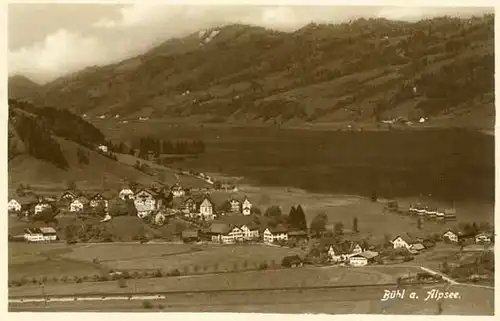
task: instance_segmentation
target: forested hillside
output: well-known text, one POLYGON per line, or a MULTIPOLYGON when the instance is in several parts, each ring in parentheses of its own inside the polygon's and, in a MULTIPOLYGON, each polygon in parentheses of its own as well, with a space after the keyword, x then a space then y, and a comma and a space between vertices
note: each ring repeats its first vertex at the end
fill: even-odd
POLYGON ((493 129, 494 119, 494 15, 465 19, 446 17, 424 20, 414 23, 381 19, 361 19, 348 23, 333 25, 310 24, 292 33, 279 32, 246 25, 233 25, 202 31, 185 38, 170 40, 144 54, 113 65, 89 68, 58 79, 42 87, 39 96, 33 98, 42 103, 69 109, 79 114, 134 119, 141 117, 160 118, 195 118, 199 121, 241 123, 287 123, 374 122, 402 117, 414 121, 424 117, 449 119, 452 124, 493 129))

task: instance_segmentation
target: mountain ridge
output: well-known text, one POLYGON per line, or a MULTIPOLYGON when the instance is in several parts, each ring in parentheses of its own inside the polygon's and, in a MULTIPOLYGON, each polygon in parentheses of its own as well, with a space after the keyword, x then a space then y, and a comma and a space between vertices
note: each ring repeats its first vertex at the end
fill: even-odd
POLYGON ((38 94, 23 94, 40 104, 69 109, 78 114, 88 114, 91 118, 103 115, 109 118, 118 115, 120 120, 147 117, 152 119, 185 118, 194 117, 203 122, 219 123, 328 123, 332 122, 375 123, 400 117, 416 123, 423 117, 448 120, 451 125, 479 127, 489 129, 494 126, 494 48, 493 15, 466 19, 443 17, 412 22, 395 21, 384 19, 359 19, 349 23, 330 25, 310 23, 297 31, 286 33, 248 25, 232 25, 200 31, 183 38, 171 39, 141 55, 113 64, 97 67, 90 67, 41 86, 38 94))

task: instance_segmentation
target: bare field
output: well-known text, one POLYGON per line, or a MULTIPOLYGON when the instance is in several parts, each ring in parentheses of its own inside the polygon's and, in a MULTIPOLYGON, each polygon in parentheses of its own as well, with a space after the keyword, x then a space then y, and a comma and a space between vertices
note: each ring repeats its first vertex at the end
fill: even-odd
POLYGON ((436 301, 424 301, 427 292, 432 288, 459 291, 461 298, 457 300, 443 300, 443 315, 493 315, 494 307, 494 294, 492 290, 455 286, 451 287, 440 285, 431 287, 406 287, 407 291, 415 291, 420 298, 416 300, 397 300, 382 302, 383 288, 320 289, 254 292, 191 294, 170 295, 167 300, 152 300, 153 308, 148 310, 144 309, 141 301, 100 301, 87 302, 83 301, 64 303, 53 302, 44 307, 44 303, 22 304, 9 304, 9 311, 61 311, 74 312, 79 311, 150 312, 218 312, 261 313, 312 313, 345 314, 355 313, 360 314, 437 314, 438 307, 436 301))
MULTIPOLYGON (((114 282, 93 282, 77 284, 45 284, 45 293, 52 295, 84 294, 93 293, 120 293, 182 291, 196 291, 236 289, 270 289, 288 287, 304 287, 338 285, 353 285, 376 284, 395 283, 398 277, 419 271, 418 267, 405 266, 352 268, 331 266, 323 268, 307 267, 296 269, 285 269, 229 273, 146 279, 131 279, 127 281, 127 288, 121 288, 114 282)), ((40 293, 40 287, 31 285, 9 289, 9 295, 16 296, 36 295, 40 293)))

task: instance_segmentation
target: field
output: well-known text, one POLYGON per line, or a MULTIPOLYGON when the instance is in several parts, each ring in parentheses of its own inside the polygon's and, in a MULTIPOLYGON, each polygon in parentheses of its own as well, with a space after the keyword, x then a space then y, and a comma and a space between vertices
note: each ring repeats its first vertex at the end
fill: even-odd
POLYGON ((416 197, 424 195, 443 201, 493 203, 494 195, 494 136, 460 130, 411 130, 399 131, 359 132, 257 127, 198 126, 190 125, 168 126, 163 122, 98 125, 105 134, 114 140, 128 142, 143 136, 151 136, 170 140, 181 139, 202 139, 207 147, 207 152, 197 158, 173 164, 175 168, 193 169, 202 172, 222 173, 232 176, 244 177, 246 183, 258 186, 283 186, 300 188, 312 192, 370 196, 374 190, 381 197, 416 197))
POLYGON ((25 277, 34 277, 91 276, 110 269, 125 271, 153 271, 160 269, 165 273, 175 269, 183 270, 187 267, 191 272, 194 266, 198 267, 200 272, 205 268, 207 272, 233 271, 236 265, 236 269, 255 269, 260 263, 264 262, 280 264, 284 256, 300 253, 298 249, 281 248, 262 245, 240 245, 226 246, 206 245, 202 246, 182 244, 138 244, 124 243, 67 245, 63 244, 38 244, 10 243, 9 248, 9 277, 16 280, 25 277))
MULTIPOLYGON (((197 291, 235 289, 269 289, 291 287, 300 287, 353 285, 376 284, 395 283, 398 276, 406 276, 410 273, 414 274, 421 269, 416 267, 406 266, 390 266, 355 268, 333 266, 318 268, 313 267, 309 268, 255 271, 175 277, 143 279, 131 279, 127 281, 128 287, 124 289, 117 286, 116 282, 93 282, 78 284, 74 283, 62 284, 46 283, 44 292, 51 295, 85 294, 96 293, 118 293, 188 291, 197 291)), ((40 286, 28 285, 9 289, 9 295, 16 296, 36 295, 40 293, 40 286)))
MULTIPOLYGON (((206 294, 187 294, 171 295, 165 300, 155 300, 150 302, 154 305, 151 310, 145 310, 142 306, 142 301, 121 301, 50 303, 46 306, 42 303, 9 305, 9 311, 80 311, 147 312, 161 311, 166 312, 228 312, 251 313, 293 313, 362 314, 438 314, 438 303, 432 300, 424 301, 426 294, 431 288, 409 287, 407 291, 415 291, 420 298, 416 300, 397 300, 381 302, 384 288, 369 288, 331 289, 276 291, 206 294)), ((457 300, 444 300, 442 306, 444 315, 494 315, 494 294, 492 290, 459 286, 444 286, 450 291, 459 291, 461 298, 457 300)), ((443 289, 443 286, 433 286, 432 288, 443 289)))

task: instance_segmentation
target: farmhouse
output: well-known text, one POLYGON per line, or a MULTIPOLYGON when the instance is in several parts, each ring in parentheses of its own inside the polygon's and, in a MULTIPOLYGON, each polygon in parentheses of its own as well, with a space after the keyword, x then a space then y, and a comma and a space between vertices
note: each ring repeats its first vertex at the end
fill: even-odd
POLYGON ((276 241, 287 241, 288 239, 288 229, 282 225, 278 225, 277 227, 273 228, 272 227, 266 228, 263 234, 263 239, 265 243, 272 243, 276 241))
POLYGON ((308 234, 306 231, 300 230, 292 230, 294 231, 289 231, 288 234, 289 239, 294 239, 298 241, 299 240, 307 240, 308 238, 308 234))
POLYGON ((359 243, 346 240, 346 241, 336 244, 331 244, 328 248, 328 254, 330 261, 336 263, 345 261, 352 256, 356 255, 363 252, 363 250, 359 244, 359 243))
POLYGON ((24 233, 24 237, 26 241, 31 242, 54 241, 57 239, 57 235, 55 229, 51 227, 44 227, 40 228, 33 228, 25 229, 24 233))
POLYGON ((411 253, 415 253, 414 254, 421 252, 425 250, 425 246, 421 243, 415 243, 411 244, 409 249, 411 253))
POLYGON ((390 242, 393 246, 394 249, 400 248, 404 248, 409 249, 410 247, 409 243, 402 238, 401 236, 398 236, 391 241, 390 242))
POLYGON ((349 264, 352 266, 365 266, 369 263, 374 261, 374 259, 378 256, 378 252, 369 251, 366 251, 359 253, 349 257, 349 264))
POLYGON ((294 255, 292 256, 287 256, 283 258, 282 262, 282 266, 284 267, 291 268, 302 267, 303 265, 303 261, 298 255, 294 255))
POLYGON ((103 206, 104 208, 108 208, 108 199, 103 196, 102 194, 98 193, 95 194, 95 195, 91 197, 90 202, 90 207, 94 208, 99 206, 103 206))
POLYGON ((456 243, 457 241, 458 243, 458 233, 456 233, 452 230, 447 230, 443 235, 443 240, 456 243))
POLYGON ((134 194, 134 192, 129 188, 123 188, 119 193, 119 198, 123 200, 125 200, 133 198, 134 194))
POLYGON ((243 234, 243 239, 248 240, 258 239, 259 237, 259 227, 254 223, 248 223, 250 224, 245 224, 240 227, 241 230, 243 234))
POLYGON ((22 206, 21 205, 17 200, 13 199, 12 199, 8 202, 7 207, 9 212, 17 212, 21 211, 22 206))
POLYGON ((206 195, 201 203, 200 202, 199 209, 199 216, 202 218, 206 220, 213 220, 215 217, 213 210, 214 205, 210 199, 206 195))
POLYGON ((153 192, 145 189, 141 189, 133 196, 135 208, 137 209, 137 214, 141 219, 151 214, 157 207, 157 195, 153 192))
POLYGON ((222 223, 213 223, 210 228, 209 234, 211 235, 211 239, 213 242, 217 242, 225 244, 233 244, 239 241, 243 241, 243 231, 236 226, 232 226, 228 224, 222 223))
POLYGON ((480 233, 475 236, 475 242, 479 244, 490 243, 491 241, 491 235, 488 233, 480 233))

